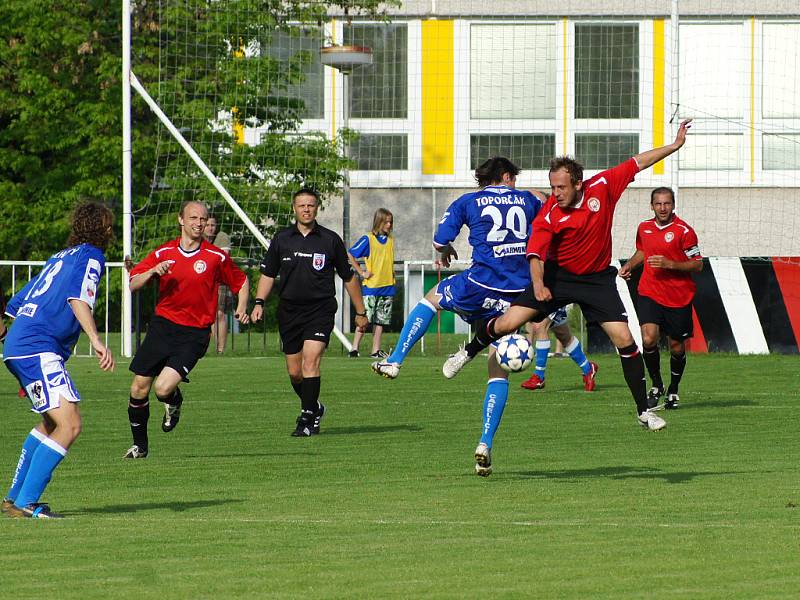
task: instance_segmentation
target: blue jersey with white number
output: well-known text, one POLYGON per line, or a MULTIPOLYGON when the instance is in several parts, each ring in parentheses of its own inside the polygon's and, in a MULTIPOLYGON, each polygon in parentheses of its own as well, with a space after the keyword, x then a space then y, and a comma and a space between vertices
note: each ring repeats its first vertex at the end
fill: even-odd
POLYGON ((40 273, 23 287, 9 302, 5 313, 15 319, 6 339, 3 353, 4 359, 24 357, 52 351, 67 361, 82 329, 68 301, 74 299, 84 301, 93 309, 97 293, 97 288, 106 262, 102 250, 90 244, 82 244, 58 252, 49 259, 40 273))
POLYGON ((434 243, 438 248, 454 241, 463 226, 469 227, 469 242, 472 248, 472 264, 469 269, 469 279, 480 286, 497 291, 516 293, 523 291, 530 282, 529 266, 526 257, 526 245, 531 229, 531 223, 541 208, 543 204, 532 192, 501 186, 490 186, 481 190, 462 195, 449 206, 438 226, 434 238, 434 243))

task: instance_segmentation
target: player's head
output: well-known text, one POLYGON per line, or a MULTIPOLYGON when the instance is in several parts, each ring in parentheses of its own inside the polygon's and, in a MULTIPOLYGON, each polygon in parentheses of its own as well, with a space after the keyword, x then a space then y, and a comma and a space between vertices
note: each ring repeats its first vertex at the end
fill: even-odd
POLYGON ((519 167, 505 157, 496 156, 487 160, 476 168, 474 176, 479 186, 483 188, 492 185, 506 185, 510 187, 514 187, 516 178, 520 171, 519 167))
POLYGON ((181 206, 178 220, 181 227, 182 237, 188 240, 200 240, 203 236, 204 231, 209 215, 208 208, 204 203, 197 201, 186 201, 181 206))
POLYGON ((104 251, 113 237, 113 225, 114 217, 112 211, 104 204, 92 201, 85 201, 78 204, 73 210, 70 221, 71 225, 71 230, 68 242, 69 247, 85 243, 91 244, 104 251))
POLYGON ((213 215, 209 215, 206 221, 204 229, 203 236, 208 242, 213 242, 214 239, 217 233, 217 223, 216 219, 213 215))
POLYGON ((555 197, 556 201, 561 208, 570 207, 577 203, 581 196, 583 175, 583 166, 574 159, 568 156, 559 156, 550 161, 549 177, 551 189, 551 195, 555 197))
POLYGON ((311 188, 303 188, 294 193, 293 198, 293 208, 297 223, 308 226, 315 221, 319 207, 320 201, 320 197, 318 192, 311 188))
POLYGON ((372 229, 372 233, 376 235, 380 234, 389 235, 393 228, 393 214, 388 209, 382 208, 378 208, 374 215, 372 229))
POLYGON ((674 191, 668 187, 657 187, 651 191, 651 208, 653 209, 656 219, 659 224, 666 224, 671 220, 674 210, 674 191))

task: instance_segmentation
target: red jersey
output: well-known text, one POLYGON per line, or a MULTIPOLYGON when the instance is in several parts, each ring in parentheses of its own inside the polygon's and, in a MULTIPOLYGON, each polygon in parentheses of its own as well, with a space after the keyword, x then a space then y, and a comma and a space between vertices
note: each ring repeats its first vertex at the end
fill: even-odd
POLYGON ((639 170, 636 161, 632 158, 611 169, 601 172, 582 183, 583 196, 575 206, 563 209, 558 206, 554 197, 550 197, 534 221, 527 248, 527 256, 556 261, 559 266, 574 274, 586 274, 600 272, 609 267, 612 256, 612 245, 611 232, 615 207, 623 192, 639 170))
POLYGON ((647 258, 654 255, 659 255, 676 262, 684 262, 688 260, 702 260, 695 231, 675 214, 670 224, 661 226, 657 224, 655 218, 644 221, 638 227, 636 239, 636 248, 644 253, 645 259, 643 271, 638 288, 639 294, 650 298, 662 306, 677 308, 686 306, 692 301, 697 287, 690 272, 651 267, 647 262, 647 258))
POLYGON ((159 278, 159 299, 154 313, 176 324, 193 327, 209 327, 215 322, 218 297, 218 288, 221 282, 229 287, 233 293, 238 293, 247 278, 244 272, 234 264, 229 255, 204 239, 198 249, 188 252, 180 247, 180 237, 158 247, 133 268, 130 273, 131 278, 143 273, 166 260, 174 261, 168 272, 159 278))

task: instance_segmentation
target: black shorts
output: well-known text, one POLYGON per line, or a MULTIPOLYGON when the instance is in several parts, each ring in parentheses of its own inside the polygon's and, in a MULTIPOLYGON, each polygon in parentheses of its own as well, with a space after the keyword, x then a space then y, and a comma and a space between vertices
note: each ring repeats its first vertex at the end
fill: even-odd
POLYGON ((327 347, 334 324, 334 320, 338 305, 336 299, 332 297, 327 299, 309 303, 299 303, 283 300, 279 302, 277 314, 278 325, 284 354, 295 354, 302 351, 304 340, 322 341, 327 347))
POLYGON ((199 328, 180 325, 159 316, 154 316, 151 321, 145 338, 130 364, 129 370, 138 375, 149 377, 156 377, 166 365, 178 372, 182 377, 184 381, 188 383, 188 375, 199 359, 204 356, 208 348, 210 337, 210 328, 199 328))
POLYGON ((674 340, 680 341, 693 337, 692 304, 677 308, 668 307, 661 305, 649 297, 639 296, 637 303, 637 313, 640 324, 657 324, 661 331, 674 340))
POLYGON ((582 275, 573 274, 559 267, 555 263, 549 262, 545 264, 544 283, 549 289, 553 299, 544 303, 537 300, 530 284, 511 304, 535 309, 539 312, 534 321, 539 322, 556 310, 571 303, 578 303, 586 321, 590 323, 619 322, 627 322, 627 314, 616 287, 617 268, 609 267, 601 272, 582 275))

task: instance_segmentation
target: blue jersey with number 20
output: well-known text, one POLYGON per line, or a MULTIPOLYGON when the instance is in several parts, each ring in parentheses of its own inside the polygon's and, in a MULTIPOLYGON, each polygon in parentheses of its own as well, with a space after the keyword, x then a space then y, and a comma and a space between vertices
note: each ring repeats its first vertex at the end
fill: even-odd
POLYGON ((542 203, 532 192, 501 186, 490 186, 481 190, 462 195, 447 208, 434 236, 434 243, 438 246, 444 246, 455 240, 463 225, 469 226, 469 242, 472 248, 472 264, 469 269, 468 279, 482 287, 503 292, 516 293, 523 291, 530 282, 529 266, 526 257, 526 245, 531 229, 531 223, 541 208, 542 203))
POLYGON ((21 289, 8 303, 5 313, 15 319, 6 339, 3 353, 5 359, 33 355, 52 351, 67 361, 82 329, 68 302, 72 299, 84 301, 93 309, 96 297, 98 284, 105 265, 105 258, 101 249, 89 244, 82 244, 61 251, 49 258, 41 272, 21 289))

